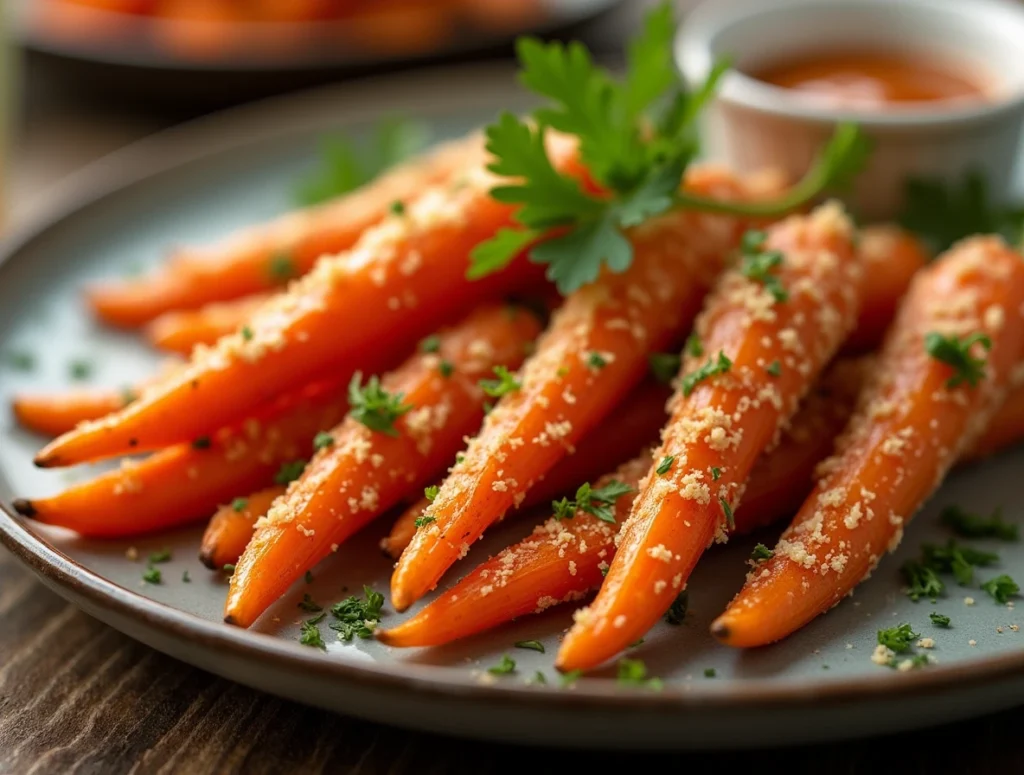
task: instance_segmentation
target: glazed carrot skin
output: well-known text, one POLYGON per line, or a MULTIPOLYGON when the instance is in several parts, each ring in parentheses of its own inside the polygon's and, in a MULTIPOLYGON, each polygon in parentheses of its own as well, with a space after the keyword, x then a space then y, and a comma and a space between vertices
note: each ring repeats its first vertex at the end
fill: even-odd
POLYGON ((843 348, 846 353, 862 353, 875 349, 882 340, 887 329, 895 316, 899 303, 906 293, 914 275, 932 260, 929 252, 915 235, 893 224, 869 225, 859 231, 857 251, 864 268, 864 287, 861 293, 862 302, 857 324, 843 348))
POLYGON ((250 320, 247 329, 223 338, 212 348, 197 347, 188 365, 174 378, 154 385, 129 407, 96 423, 87 424, 58 439, 37 455, 36 464, 45 467, 70 465, 91 460, 157 448, 190 439, 230 423, 281 392, 359 364, 385 345, 396 352, 411 350, 414 343, 478 302, 537 282, 539 268, 522 257, 500 272, 473 282, 465 277, 470 250, 508 223, 513 209, 490 198, 491 177, 482 170, 463 181, 427 191, 403 211, 367 231, 351 251, 321 260, 315 269, 269 302, 250 320))
POLYGON ((177 444, 140 461, 125 460, 121 467, 50 498, 14 501, 18 512, 43 523, 65 527, 87 537, 108 538, 132 536, 184 525, 210 516, 219 505, 273 483, 283 464, 308 459, 312 451, 312 440, 319 431, 331 428, 343 418, 348 409, 345 393, 346 375, 284 397, 238 425, 224 429, 194 443, 177 444))
POLYGON ((12 411, 18 422, 27 429, 52 437, 70 431, 82 422, 95 419, 119 410, 135 399, 134 391, 128 390, 77 390, 61 394, 28 394, 17 396, 12 400, 12 411))
MULTIPOLYGON (((614 555, 616 526, 578 510, 573 518, 560 520, 552 517, 535 529, 531 535, 484 562, 412 618, 391 629, 375 634, 379 640, 390 646, 403 647, 436 646, 481 632, 521 616, 542 611, 557 604, 582 598, 601 583, 603 570, 614 555)), ((614 479, 636 490, 639 479, 647 474, 652 458, 648 452, 622 465, 613 473, 602 478, 595 486, 604 486, 614 479)), ((618 498, 612 508, 617 521, 627 518, 634 494, 627 494, 618 498)))
POLYGON ((242 498, 238 504, 230 503, 221 506, 211 519, 203 536, 200 547, 199 558, 204 565, 212 570, 218 570, 229 564, 236 564, 252 537, 256 521, 267 513, 275 500, 285 492, 285 486, 275 485, 258 491, 242 498))
POLYGON ((109 282, 92 287, 86 295, 96 315, 106 322, 123 327, 137 327, 169 311, 199 308, 209 303, 229 300, 285 287, 288 281, 309 272, 321 256, 345 251, 353 247, 366 230, 385 220, 394 201, 408 202, 430 187, 444 182, 460 170, 483 161, 483 143, 479 135, 474 135, 440 146, 425 155, 402 164, 354 192, 323 204, 289 213, 263 224, 247 228, 210 247, 179 250, 166 265, 150 276, 109 282))
MULTIPOLYGON (((664 407, 670 392, 668 388, 649 379, 631 393, 619 408, 585 439, 574 453, 562 459, 544 478, 528 491, 520 509, 525 510, 574 492, 581 483, 594 480, 626 459, 635 455, 654 441, 666 418, 664 407)), ((381 549, 394 559, 398 558, 411 541, 417 529, 415 522, 429 506, 429 501, 421 498, 399 516, 388 536, 381 540, 381 549)))
POLYGON ((235 568, 225 608, 225 621, 247 628, 300 577, 366 524, 438 475, 463 445, 463 438, 477 429, 483 417, 485 396, 478 381, 491 376, 495 365, 517 368, 540 329, 539 321, 530 313, 514 307, 485 306, 476 310, 457 326, 441 334, 438 353, 417 354, 381 382, 390 395, 402 393, 404 404, 414 407, 394 421, 395 435, 369 429, 351 416, 332 431, 333 443, 315 456, 305 472, 257 523, 255 533, 235 568), (444 363, 452 366, 449 374, 444 374, 444 363))
MULTIPOLYGON (((391 584, 392 605, 401 612, 436 586, 447 569, 510 508, 520 505, 533 484, 546 474, 640 382, 647 368, 647 353, 662 349, 688 328, 700 306, 701 299, 746 226, 740 219, 675 211, 629 232, 634 251, 632 267, 620 274, 604 273, 598 280, 567 297, 524 368, 521 388, 502 397, 465 453, 462 463, 455 464, 427 514, 435 519, 428 529, 418 531, 398 562, 391 584)), ((721 170, 705 169, 689 175, 688 187, 720 199, 750 196, 741 183, 721 170)))
POLYGON ((145 337, 154 346, 162 350, 188 356, 197 345, 213 345, 222 337, 238 331, 259 309, 270 298, 270 294, 256 294, 228 301, 214 302, 194 310, 173 311, 162 314, 145 327, 145 337))
MULTIPOLYGON (((550 519, 528 536, 480 565, 415 616, 376 637, 391 646, 420 647, 441 645, 489 629, 531 612, 540 612, 557 603, 580 600, 601 585, 602 575, 616 552, 614 528, 590 515, 578 512, 573 520, 550 519)), ((814 469, 831 451, 834 438, 842 430, 853 411, 857 392, 874 360, 868 358, 842 360, 833 365, 800 407, 777 447, 764 454, 753 468, 744 497, 735 514, 735 535, 748 533, 795 513, 813 486, 814 469)), ((639 480, 648 473, 652 460, 649 450, 602 479, 599 487, 613 478, 636 490, 639 480)), ((616 519, 626 519, 632 499, 626 496, 615 503, 616 519)), ((1006 445, 1024 438, 1024 423, 1018 423, 1016 437, 1004 436, 1006 445)), ((996 428, 1011 402, 1013 393, 990 424, 996 428)))
POLYGON ((1007 393, 1011 373, 1024 348, 1024 327, 1020 312, 1024 303, 1024 261, 996 237, 977 237, 959 243, 916 279, 885 342, 876 371, 861 396, 856 413, 837 443, 835 455, 822 466, 820 479, 776 547, 774 557, 761 566, 711 628, 721 642, 741 648, 764 645, 788 636, 837 603, 870 573, 886 550, 896 549, 906 523, 941 482, 962 451, 976 438, 1007 393), (926 353, 924 339, 931 332, 961 337, 980 332, 990 336, 992 347, 986 355, 980 345, 972 349, 973 356, 985 358, 985 376, 976 386, 949 383, 955 370, 926 353))
POLYGON ((683 375, 692 375, 705 363, 720 362, 724 354, 732 363, 728 371, 689 385, 681 375, 681 389, 672 397, 671 418, 662 433, 662 442, 621 533, 619 549, 593 605, 580 611, 557 656, 556 665, 561 670, 592 669, 641 638, 671 605, 701 555, 714 540, 725 540, 751 470, 763 451, 773 445, 804 395, 855 324, 862 268, 853 253, 851 225, 839 205, 829 202, 807 216, 793 216, 771 227, 764 248, 784 254, 775 276, 788 298, 779 300, 759 281, 748 278, 738 266, 723 275, 696 324, 705 355, 686 357, 683 375), (778 360, 777 375, 769 371, 778 360))

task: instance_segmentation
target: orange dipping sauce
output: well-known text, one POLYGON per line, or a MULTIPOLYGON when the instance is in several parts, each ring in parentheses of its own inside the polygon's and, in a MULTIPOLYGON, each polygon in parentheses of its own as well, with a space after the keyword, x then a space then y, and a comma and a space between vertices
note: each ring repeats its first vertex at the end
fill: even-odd
POLYGON ((790 60, 750 73, 754 77, 769 84, 817 96, 830 104, 853 108, 884 109, 891 106, 948 101, 983 101, 989 96, 979 72, 922 57, 918 58, 878 52, 847 53, 820 53, 806 58, 790 60))

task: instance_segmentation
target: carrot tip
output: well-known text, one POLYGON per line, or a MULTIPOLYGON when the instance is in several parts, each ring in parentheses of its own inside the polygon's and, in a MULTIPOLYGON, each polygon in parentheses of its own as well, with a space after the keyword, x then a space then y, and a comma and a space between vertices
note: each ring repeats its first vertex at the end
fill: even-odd
POLYGON ((409 608, 415 601, 409 597, 406 593, 393 591, 392 589, 391 596, 392 607, 399 613, 403 612, 409 608))
POLYGON ((36 509, 31 500, 19 498, 13 501, 12 505, 15 511, 19 514, 26 517, 34 517, 37 513, 36 509))
POLYGON ((215 571, 220 569, 215 562, 212 550, 201 549, 198 556, 199 561, 207 568, 215 571))
POLYGON ((721 642, 726 643, 732 635, 728 625, 720 619, 717 619, 711 624, 710 629, 711 635, 721 642))
POLYGON ((52 455, 40 453, 33 460, 34 465, 39 468, 61 467, 61 462, 59 458, 52 455))
POLYGON ((223 620, 225 624, 236 626, 240 626, 238 622, 232 614, 225 615, 223 620))

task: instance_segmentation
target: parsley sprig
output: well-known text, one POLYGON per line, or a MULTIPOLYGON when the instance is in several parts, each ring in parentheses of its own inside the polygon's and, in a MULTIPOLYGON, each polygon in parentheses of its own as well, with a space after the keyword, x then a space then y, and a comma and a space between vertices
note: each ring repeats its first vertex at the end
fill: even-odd
POLYGON ((413 408, 411 404, 403 404, 403 393, 391 394, 384 390, 377 376, 371 376, 365 386, 361 386, 362 380, 362 372, 356 372, 351 379, 348 390, 351 417, 371 430, 396 438, 400 433, 394 426, 395 421, 413 408))
POLYGON ((1019 537, 1019 528, 1017 524, 1005 522, 1002 513, 1002 509, 997 508, 989 518, 969 512, 958 506, 954 505, 946 508, 940 513, 940 521, 958 535, 967 538, 995 538, 1006 541, 1017 541, 1019 537))
POLYGON ((1019 585, 1008 575, 1003 574, 987 581, 981 584, 981 588, 985 591, 995 600, 999 603, 1006 604, 1010 598, 1018 595, 1020 591, 1019 585))
POLYGON ((336 620, 327 625, 338 633, 338 638, 345 641, 350 641, 357 636, 362 639, 370 638, 382 615, 382 608, 385 596, 368 586, 364 586, 364 599, 353 596, 333 605, 330 610, 332 617, 336 620))
POLYGON ((570 500, 564 497, 560 500, 552 502, 553 515, 557 520, 574 518, 578 510, 588 513, 600 520, 612 524, 616 523, 614 507, 619 498, 629 493, 633 492, 633 488, 618 480, 612 480, 602 487, 592 488, 589 483, 585 483, 578 488, 574 499, 570 500))
POLYGON ((764 250, 764 244, 768 236, 765 232, 757 230, 750 230, 744 234, 741 243, 741 272, 750 279, 761 284, 772 295, 776 302, 782 303, 788 300, 789 294, 778 276, 772 272, 782 265, 784 258, 782 252, 777 250, 764 250))
POLYGON ((953 367, 954 373, 947 381, 946 387, 955 388, 964 383, 974 387, 985 377, 985 359, 976 357, 971 354, 972 347, 977 343, 986 351, 990 350, 992 345, 991 339, 985 334, 977 332, 961 339, 953 335, 943 335, 936 332, 930 332, 925 335, 924 343, 927 354, 934 359, 953 367))
POLYGON ((886 647, 897 653, 902 653, 910 649, 913 643, 919 636, 918 634, 913 632, 912 626, 906 622, 895 627, 877 631, 877 642, 881 645, 886 647))
POLYGON ((735 203, 710 199, 679 191, 683 174, 698 152, 696 120, 728 66, 719 62, 699 88, 688 93, 673 74, 672 41, 676 28, 670 3, 663 2, 648 14, 640 34, 628 45, 626 74, 620 79, 595 63, 581 42, 546 42, 522 37, 517 44, 522 84, 548 101, 527 119, 505 112, 486 129, 487 148, 494 158, 489 170, 507 179, 490 191, 496 200, 517 206, 517 228, 503 229, 474 250, 468 276, 475 279, 499 270, 530 245, 530 260, 547 266, 547 275, 565 295, 596 279, 603 267, 613 272, 624 272, 633 262, 633 249, 623 231, 674 208, 763 216, 778 215, 802 205, 825 190, 844 185, 861 169, 868 153, 867 142, 855 125, 841 124, 810 172, 785 195, 773 202, 735 203), (545 136, 550 128, 577 137, 581 159, 602 190, 599 195, 584 191, 577 180, 556 169, 549 154, 545 136))

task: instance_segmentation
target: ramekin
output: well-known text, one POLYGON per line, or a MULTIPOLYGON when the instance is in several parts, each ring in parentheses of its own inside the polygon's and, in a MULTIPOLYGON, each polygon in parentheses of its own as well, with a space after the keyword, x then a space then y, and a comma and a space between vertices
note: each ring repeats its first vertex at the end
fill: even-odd
POLYGON ((675 49, 677 65, 689 85, 701 84, 715 61, 728 56, 734 67, 724 77, 706 118, 705 153, 743 172, 773 166, 796 178, 805 171, 838 122, 853 121, 861 125, 875 147, 870 161, 846 199, 857 215, 868 219, 891 218, 900 211, 908 177, 960 180, 968 170, 984 174, 994 201, 1006 201, 1012 193, 1024 119, 1024 4, 1003 0, 710 0, 692 11, 677 34, 675 49), (963 102, 906 104, 883 110, 832 107, 813 95, 770 85, 745 74, 767 64, 820 51, 878 51, 920 54, 984 73, 988 99, 963 102))

